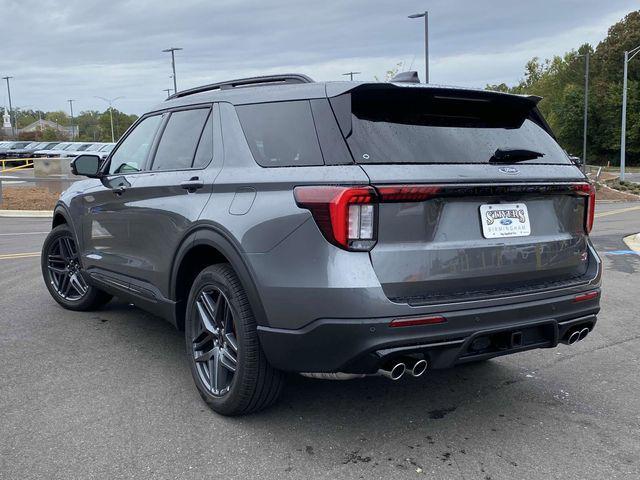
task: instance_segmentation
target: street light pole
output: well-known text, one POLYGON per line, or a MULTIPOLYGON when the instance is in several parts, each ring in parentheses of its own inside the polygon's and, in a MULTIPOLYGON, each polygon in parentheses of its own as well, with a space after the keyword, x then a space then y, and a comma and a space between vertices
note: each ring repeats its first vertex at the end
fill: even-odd
MULTIPOLYGON (((4 76, 6 77, 2 77, 2 79, 6 80, 7 86, 8 95, 9 109, 9 113, 10 119, 12 118, 13 112, 11 96, 10 88, 10 84, 9 80, 13 78, 14 77, 8 76, 4 76)), ((16 134, 16 124, 15 126, 16 120, 14 115, 13 117, 12 130, 12 134, 15 138, 16 134)))
POLYGON ((626 143, 626 118, 627 96, 627 80, 628 62, 633 59, 638 52, 640 52, 640 45, 631 50, 624 52, 623 81, 623 90, 622 113, 621 138, 620 167, 620 181, 625 181, 626 143))
POLYGON ((344 73, 341 75, 345 76, 349 76, 350 77, 350 81, 353 81, 353 76, 356 75, 361 74, 361 72, 355 72, 351 71, 351 72, 344 73))
POLYGON ((428 23, 428 11, 424 11, 426 12, 413 14, 407 17, 411 19, 418 18, 424 18, 424 24, 425 32, 424 36, 425 44, 425 83, 429 84, 429 46, 428 23))
POLYGON ((176 47, 172 47, 167 49, 162 50, 162 52, 170 52, 171 54, 171 59, 173 75, 174 91, 174 93, 177 93, 177 82, 176 78, 175 59, 175 51, 178 51, 183 49, 181 48, 176 47))
POLYGON ((588 115, 588 105, 589 83, 589 67, 590 53, 586 51, 585 58, 585 76, 584 99, 583 129, 583 169, 587 168, 586 167, 587 157, 587 137, 588 115))
POLYGON ((105 97, 96 96, 94 97, 102 100, 108 103, 109 107, 110 118, 111 134, 111 139, 112 143, 115 143, 114 129, 113 118, 112 112, 113 110, 112 104, 117 100, 124 98, 123 96, 116 97, 112 99, 105 98, 105 97))
POLYGON ((70 99, 66 101, 68 101, 70 106, 71 124, 71 140, 73 141, 75 138, 74 119, 73 106, 74 99, 70 99))

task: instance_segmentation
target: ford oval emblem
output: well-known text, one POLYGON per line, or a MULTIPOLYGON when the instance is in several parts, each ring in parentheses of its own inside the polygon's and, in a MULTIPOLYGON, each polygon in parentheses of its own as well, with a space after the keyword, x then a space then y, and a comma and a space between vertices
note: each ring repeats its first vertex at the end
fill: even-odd
POLYGON ((512 220, 508 218, 504 218, 500 220, 500 222, 501 224, 507 226, 507 225, 511 225, 512 221, 512 220))
POLYGON ((511 167, 501 167, 497 170, 500 172, 504 174, 511 175, 515 175, 519 174, 519 170, 517 168, 511 167))

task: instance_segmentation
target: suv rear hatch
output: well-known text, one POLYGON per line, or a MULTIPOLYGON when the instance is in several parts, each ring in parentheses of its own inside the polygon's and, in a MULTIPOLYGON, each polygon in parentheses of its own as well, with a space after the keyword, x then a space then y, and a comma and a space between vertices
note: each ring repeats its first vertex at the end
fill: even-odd
POLYGON ((557 143, 536 107, 539 98, 508 95, 492 92, 430 87, 401 86, 392 84, 365 84, 330 100, 353 156, 369 177, 377 193, 377 242, 370 252, 371 261, 386 295, 394 301, 415 305, 501 296, 571 285, 587 279, 590 259, 587 237, 592 219, 594 197, 584 176, 557 143))

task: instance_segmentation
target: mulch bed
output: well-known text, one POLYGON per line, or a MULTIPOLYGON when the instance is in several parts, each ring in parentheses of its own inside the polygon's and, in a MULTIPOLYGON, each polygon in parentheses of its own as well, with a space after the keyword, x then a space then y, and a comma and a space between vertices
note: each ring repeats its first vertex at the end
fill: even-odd
POLYGON ((7 210, 53 210, 54 207, 59 197, 60 192, 51 191, 46 188, 38 187, 9 187, 2 185, 2 196, 0 199, 0 209, 7 210))

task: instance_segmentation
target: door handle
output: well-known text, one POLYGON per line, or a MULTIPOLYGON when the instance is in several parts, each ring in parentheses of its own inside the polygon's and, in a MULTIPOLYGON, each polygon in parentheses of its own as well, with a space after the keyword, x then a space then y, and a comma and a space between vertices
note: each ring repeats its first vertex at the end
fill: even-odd
POLYGON ((192 177, 190 180, 179 183, 181 187, 189 192, 194 192, 199 189, 204 187, 204 181, 199 179, 199 177, 192 177))

